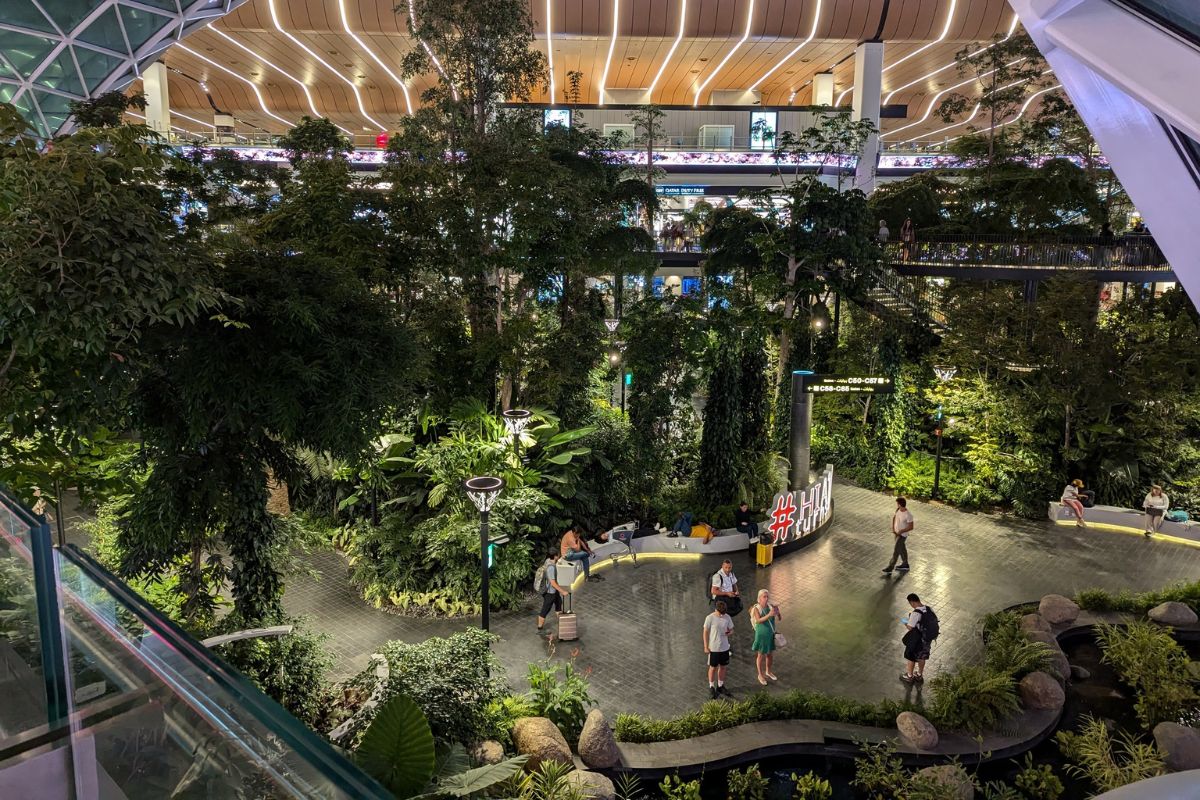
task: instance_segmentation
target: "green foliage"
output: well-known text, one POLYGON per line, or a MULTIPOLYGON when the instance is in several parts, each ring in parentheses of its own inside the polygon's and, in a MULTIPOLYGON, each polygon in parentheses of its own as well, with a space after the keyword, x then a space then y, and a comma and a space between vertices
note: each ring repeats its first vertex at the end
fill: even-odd
POLYGON ((829 781, 812 772, 808 772, 798 777, 796 773, 791 773, 791 780, 793 784, 792 800, 832 800, 833 791, 829 781))
POLYGON ((1053 770, 1049 764, 1035 764, 1032 753, 1026 755, 1022 768, 1015 777, 1014 784, 1030 800, 1059 800, 1065 790, 1063 783, 1053 770))
POLYGON ((81 128, 114 128, 125 124, 124 115, 129 109, 145 110, 147 102, 142 93, 129 94, 119 91, 110 91, 90 99, 69 101, 68 107, 76 125, 81 128))
POLYGON ((963 730, 975 733, 996 729, 1020 710, 1015 682, 1009 672, 996 672, 986 667, 973 665, 963 665, 952 672, 939 674, 931 683, 933 698, 928 709, 928 716, 940 729, 963 730))
POLYGON ((490 738, 495 738, 503 744, 511 744, 511 733, 514 723, 519 719, 538 715, 538 710, 526 695, 507 695, 499 699, 494 699, 488 704, 487 713, 488 720, 486 725, 490 738))
POLYGON ((871 800, 899 800, 904 797, 909 785, 909 776, 903 769, 902 761, 894 755, 894 745, 887 743, 880 744, 862 744, 862 755, 855 760, 855 777, 852 784, 871 800))
POLYGON ((1182 582, 1158 590, 1141 593, 1134 593, 1126 589, 1113 593, 1103 589, 1086 589, 1078 592, 1075 599, 1082 609, 1091 611, 1112 612, 1127 612, 1141 615, 1158 605, 1167 602, 1181 602, 1190 607, 1195 611, 1200 611, 1200 581, 1190 583, 1182 582))
POLYGON ((330 120, 323 118, 313 119, 305 114, 296 126, 292 128, 279 139, 277 146, 289 152, 289 159, 294 167, 306 158, 320 157, 325 158, 340 156, 352 149, 352 145, 345 135, 330 120))
POLYGON ((796 689, 777 695, 758 693, 740 702, 706 702, 700 709, 669 720, 657 720, 634 714, 618 714, 614 728, 617 740, 638 743, 678 740, 709 734, 750 722, 785 719, 808 719, 885 727, 893 725, 897 713, 906 710, 914 710, 911 706, 888 700, 873 704, 796 689))
POLYGON ((707 399, 704 411, 704 423, 700 446, 700 461, 702 465, 696 477, 698 491, 713 504, 729 503, 735 500, 737 467, 741 446, 742 405, 740 360, 736 342, 730 335, 718 332, 710 347, 710 365, 708 370, 707 399))
MULTIPOLYGON (((1010 675, 1014 680, 1019 680, 1029 673, 1037 671, 1050 671, 1053 651, 1049 644, 1032 640, 1020 626, 1020 615, 1014 612, 1005 612, 998 615, 990 616, 985 623, 986 646, 984 667, 994 673, 1010 675)), ((1066 679, 1070 676, 1059 676, 1066 679)))
POLYGON ((1134 688, 1137 696, 1135 707, 1139 720, 1148 731, 1162 721, 1176 721, 1200 701, 1189 667, 1190 659, 1186 651, 1174 639, 1169 631, 1150 622, 1136 621, 1122 627, 1099 623, 1094 630, 1103 652, 1102 660, 1112 665, 1123 680, 1134 688))
POLYGON ((701 800, 700 780, 684 781, 676 775, 666 775, 658 786, 664 800, 701 800))
MULTIPOLYGON (((326 677, 334 662, 333 655, 324 647, 330 635, 314 633, 306 628, 306 620, 283 618, 273 622, 277 624, 293 624, 292 634, 242 640, 224 644, 218 650, 219 655, 245 675, 260 689, 275 700, 294 716, 315 729, 331 709, 331 688, 326 677)), ((222 619, 213 634, 234 632, 250 626, 235 615, 228 615, 222 619)))
MULTIPOLYGON (((389 675, 384 691, 385 698, 401 695, 411 698, 422 710, 429 721, 435 737, 439 742, 473 742, 485 739, 494 732, 488 706, 508 695, 501 665, 489 648, 494 637, 477 629, 469 629, 446 638, 431 638, 421 643, 389 642, 379 650, 388 663, 389 675)), ((357 684, 374 686, 373 667, 354 680, 357 684)))
POLYGON ((578 785, 569 780, 568 776, 573 769, 572 765, 550 760, 541 762, 536 770, 529 773, 517 783, 515 792, 507 792, 508 795, 514 795, 521 800, 590 800, 578 785))
POLYGON ((621 771, 614 780, 614 787, 616 800, 642 800, 645 796, 640 777, 632 771, 621 771))
POLYGON ((1120 732, 1114 737, 1103 720, 1088 716, 1084 718, 1081 729, 1077 732, 1059 731, 1055 737, 1061 751, 1071 763, 1067 768, 1068 774, 1088 780, 1099 793, 1162 774, 1164 770, 1163 756, 1154 744, 1143 743, 1127 732, 1120 732))
POLYGON ((573 664, 568 662, 564 665, 550 664, 544 667, 534 663, 529 663, 528 676, 530 687, 528 698, 536 716, 548 717, 560 730, 569 741, 576 740, 583 727, 590 706, 595 704, 588 691, 588 680, 576 671, 573 664), (563 677, 559 681, 560 671, 563 677))
POLYGON ((394 696, 380 706, 355 751, 355 759, 365 771, 377 779, 398 798, 409 798, 421 793, 434 773, 436 752, 431 728, 420 708, 408 697, 394 696))
POLYGON ((744 770, 733 769, 727 774, 727 800, 765 800, 769 786, 769 782, 761 773, 757 764, 752 764, 744 770))

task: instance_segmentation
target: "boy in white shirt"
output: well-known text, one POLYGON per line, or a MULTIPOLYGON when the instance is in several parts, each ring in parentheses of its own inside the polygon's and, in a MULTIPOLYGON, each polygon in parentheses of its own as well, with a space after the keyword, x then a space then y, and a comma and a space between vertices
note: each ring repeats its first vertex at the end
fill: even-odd
POLYGON ((886 568, 882 570, 884 575, 890 575, 895 568, 901 571, 908 571, 909 567, 906 543, 907 538, 914 526, 913 516, 906 506, 906 499, 899 496, 896 500, 896 508, 892 520, 892 531, 894 538, 894 547, 891 560, 886 568), (897 559, 901 562, 897 568, 897 559))

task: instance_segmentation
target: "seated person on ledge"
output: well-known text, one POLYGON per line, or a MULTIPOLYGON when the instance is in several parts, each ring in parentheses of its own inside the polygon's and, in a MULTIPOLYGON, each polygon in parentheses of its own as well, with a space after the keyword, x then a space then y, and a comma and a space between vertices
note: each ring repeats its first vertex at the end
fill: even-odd
POLYGON ((569 562, 577 562, 581 564, 586 580, 603 580, 602 576, 591 576, 590 568, 591 549, 580 535, 572 528, 567 531, 562 538, 560 546, 560 553, 562 558, 569 562))
POLYGON ((759 535, 759 527, 757 523, 753 521, 753 516, 746 501, 742 501, 734 514, 736 529, 739 532, 748 534, 751 539, 759 535))
POLYGON ((694 515, 691 512, 681 511, 667 536, 672 539, 681 535, 690 536, 692 531, 694 515))

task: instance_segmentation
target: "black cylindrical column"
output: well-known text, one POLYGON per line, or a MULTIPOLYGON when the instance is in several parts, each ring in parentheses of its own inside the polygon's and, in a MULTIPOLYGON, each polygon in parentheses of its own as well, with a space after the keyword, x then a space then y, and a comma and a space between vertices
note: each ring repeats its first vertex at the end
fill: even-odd
POLYGON ((804 379, 808 372, 797 371, 792 373, 792 395, 790 441, 789 453, 790 459, 790 471, 789 488, 793 491, 807 487, 810 481, 810 459, 812 404, 812 394, 805 390, 804 379))
POLYGON ((489 511, 483 510, 480 517, 481 565, 482 613, 481 626, 484 631, 490 631, 490 572, 488 562, 489 536, 488 527, 489 511))

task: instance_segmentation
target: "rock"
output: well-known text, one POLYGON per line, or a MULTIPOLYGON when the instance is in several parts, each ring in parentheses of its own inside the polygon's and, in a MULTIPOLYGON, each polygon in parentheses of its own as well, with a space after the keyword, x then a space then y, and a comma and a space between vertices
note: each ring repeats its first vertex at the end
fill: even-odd
POLYGON ((491 765, 499 763, 505 759, 505 755, 503 746, 500 742, 492 740, 485 740, 472 747, 469 753, 473 762, 480 766, 485 765, 491 765))
POLYGON ((1046 622, 1053 626, 1073 622, 1078 616, 1080 609, 1078 605, 1068 598, 1058 594, 1050 594, 1043 597, 1039 603, 1038 612, 1046 622))
POLYGON ((590 771, 577 770, 568 774, 566 779, 568 784, 579 789, 581 795, 592 800, 614 800, 616 795, 615 787, 611 780, 602 774, 590 771))
POLYGON ((1071 674, 1071 666, 1056 637, 1053 633, 1037 630, 1029 630, 1025 632, 1030 640, 1047 644, 1051 650, 1050 662, 1048 666, 1052 674, 1065 681, 1071 674))
POLYGON ((1050 662, 1047 668, 1051 677, 1056 678, 1060 684, 1064 684, 1072 677, 1072 668, 1066 655, 1059 649, 1055 649, 1051 656, 1050 662))
POLYGON ((1043 672, 1033 672, 1021 679, 1018 688, 1021 700, 1026 708, 1034 710, 1057 710, 1063 707, 1066 698, 1064 688, 1050 675, 1043 672))
POLYGON ((1040 614, 1036 613, 1032 613, 1022 616, 1020 622, 1020 626, 1022 630, 1029 631, 1041 631, 1050 632, 1050 626, 1040 614))
POLYGON ((604 714, 598 709, 593 709, 588 713, 579 738, 577 752, 585 765, 594 769, 608 769, 618 765, 620 756, 613 731, 604 714))
POLYGON ((934 725, 921 715, 914 712, 906 711, 900 713, 896 719, 896 725, 903 739, 912 746, 920 750, 932 750, 936 748, 939 740, 938 732, 934 725))
POLYGON ((1035 630, 1028 630, 1024 632, 1030 640, 1047 644, 1053 649, 1062 649, 1056 636, 1051 631, 1035 630))
POLYGON ((556 761, 568 765, 573 765, 572 755, 569 746, 562 734, 552 721, 544 717, 526 717, 519 719, 514 723, 511 736, 517 752, 530 756, 524 767, 529 771, 535 771, 543 761, 556 761))
POLYGON ((1183 603, 1174 601, 1167 601, 1153 608, 1148 613, 1148 617, 1153 621, 1161 624, 1173 626, 1187 626, 1197 624, 1198 616, 1190 607, 1183 603))
POLYGON ((1087 669, 1077 665, 1070 665, 1070 673, 1072 680, 1082 681, 1087 680, 1091 677, 1091 673, 1087 669))
POLYGON ((928 781, 946 791, 938 793, 938 797, 947 800, 974 800, 974 789, 971 779, 960 766, 950 764, 929 767, 919 770, 915 775, 923 781, 928 781))
POLYGON ((1153 728, 1153 734, 1156 744, 1164 752, 1166 768, 1172 772, 1200 769, 1200 730, 1171 722, 1161 722, 1153 728))

